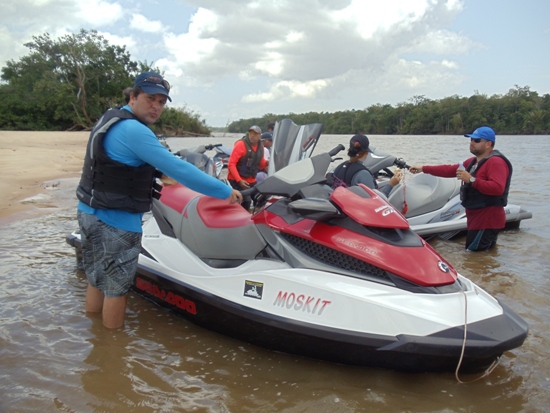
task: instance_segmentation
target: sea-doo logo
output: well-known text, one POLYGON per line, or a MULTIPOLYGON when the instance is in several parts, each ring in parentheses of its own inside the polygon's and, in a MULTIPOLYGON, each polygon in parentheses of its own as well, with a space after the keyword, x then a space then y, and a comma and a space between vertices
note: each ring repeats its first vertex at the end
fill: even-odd
POLYGON ((245 281, 244 292, 244 296, 253 298, 262 300, 263 291, 263 287, 264 285, 263 283, 246 280, 245 281))
POLYGON ((438 264, 439 269, 443 272, 448 273, 450 272, 450 269, 448 265, 441 261, 439 261, 438 264))
POLYGON ((139 277, 136 277, 135 284, 136 288, 143 291, 176 307, 188 313, 195 315, 197 314, 196 303, 172 292, 167 292, 156 285, 139 277))
POLYGON ((313 314, 321 315, 326 307, 331 304, 331 301, 304 295, 305 294, 298 294, 279 291, 279 292, 273 304, 274 306, 285 307, 288 309, 292 309, 296 311, 301 311, 313 314))
POLYGON ((377 255, 377 251, 372 249, 367 246, 363 244, 358 243, 352 240, 350 240, 340 237, 335 237, 334 240, 336 242, 347 246, 352 248, 374 256, 377 255))

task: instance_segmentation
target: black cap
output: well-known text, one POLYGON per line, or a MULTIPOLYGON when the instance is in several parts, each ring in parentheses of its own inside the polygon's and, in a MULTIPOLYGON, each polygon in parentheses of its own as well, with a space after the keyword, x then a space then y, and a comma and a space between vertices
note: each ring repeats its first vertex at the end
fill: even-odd
POLYGON ((350 140, 350 148, 355 148, 359 150, 368 151, 369 151, 369 140, 367 136, 362 134, 355 134, 350 140))

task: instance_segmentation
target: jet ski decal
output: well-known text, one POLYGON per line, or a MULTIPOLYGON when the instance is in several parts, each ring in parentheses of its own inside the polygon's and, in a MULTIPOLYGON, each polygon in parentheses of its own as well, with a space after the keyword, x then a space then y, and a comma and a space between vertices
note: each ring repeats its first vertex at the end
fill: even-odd
POLYGON ((293 292, 289 293, 281 291, 280 290, 273 304, 275 306, 283 307, 297 311, 301 311, 319 315, 320 316, 323 312, 331 303, 331 301, 302 294, 297 295, 293 292))
POLYGON ((249 297, 261 300, 262 299, 263 291, 263 283, 246 280, 245 283, 244 291, 244 295, 245 297, 249 297))
POLYGON ((373 256, 377 256, 378 254, 378 250, 376 249, 370 248, 370 247, 366 245, 350 239, 339 236, 336 236, 333 238, 334 242, 345 245, 360 251, 366 254, 373 256))
POLYGON ((197 314, 196 304, 192 301, 172 292, 167 292, 151 282, 145 280, 137 276, 135 282, 135 287, 139 290, 145 291, 153 296, 162 300, 188 313, 195 315, 197 314))
POLYGON ((372 190, 361 183, 357 186, 361 188, 369 195, 369 199, 357 194, 357 188, 351 188, 337 187, 329 198, 336 203, 343 211, 347 215, 362 225, 369 226, 387 228, 409 229, 408 221, 372 190))
POLYGON ((449 273, 450 271, 450 267, 445 263, 441 261, 439 261, 438 264, 439 269, 443 272, 445 273, 449 273))

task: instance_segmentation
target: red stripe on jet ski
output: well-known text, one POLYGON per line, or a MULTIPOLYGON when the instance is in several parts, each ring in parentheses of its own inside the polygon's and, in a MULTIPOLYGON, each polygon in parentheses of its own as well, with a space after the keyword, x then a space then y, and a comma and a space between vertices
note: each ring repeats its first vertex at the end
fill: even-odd
POLYGON ((174 185, 164 186, 161 193, 162 195, 160 201, 167 206, 175 210, 181 214, 187 204, 196 197, 201 196, 201 194, 190 189, 180 184, 176 184, 174 185))
POLYGON ((215 198, 205 196, 201 196, 197 204, 197 211, 203 223, 210 228, 232 228, 245 226, 253 223, 251 214, 238 204, 228 204, 228 200, 222 200, 215 198))
POLYGON ((360 183, 361 187, 370 194, 372 198, 364 198, 354 193, 343 187, 336 188, 330 197, 343 211, 347 215, 362 225, 376 227, 388 228, 409 229, 409 222, 396 210, 390 204, 383 200, 373 191, 360 183))

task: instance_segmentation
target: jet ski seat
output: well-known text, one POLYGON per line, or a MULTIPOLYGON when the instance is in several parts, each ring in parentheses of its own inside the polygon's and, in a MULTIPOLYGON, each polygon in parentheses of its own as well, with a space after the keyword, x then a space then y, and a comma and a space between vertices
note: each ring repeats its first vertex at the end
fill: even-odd
POLYGON ((201 259, 230 260, 247 260, 252 259, 264 249, 266 244, 253 223, 251 214, 238 204, 229 204, 227 200, 222 200, 202 195, 181 185, 174 185, 163 189, 162 193, 161 202, 172 209, 177 211, 177 216, 171 212, 164 213, 165 218, 169 221, 176 237, 201 259))
POLYGON ((427 174, 416 175, 406 183, 406 192, 403 191, 403 185, 401 182, 393 188, 387 200, 397 209, 402 212, 405 199, 409 208, 405 216, 407 218, 431 212, 441 208, 453 197, 460 192, 460 182, 456 179, 438 177, 427 174))

